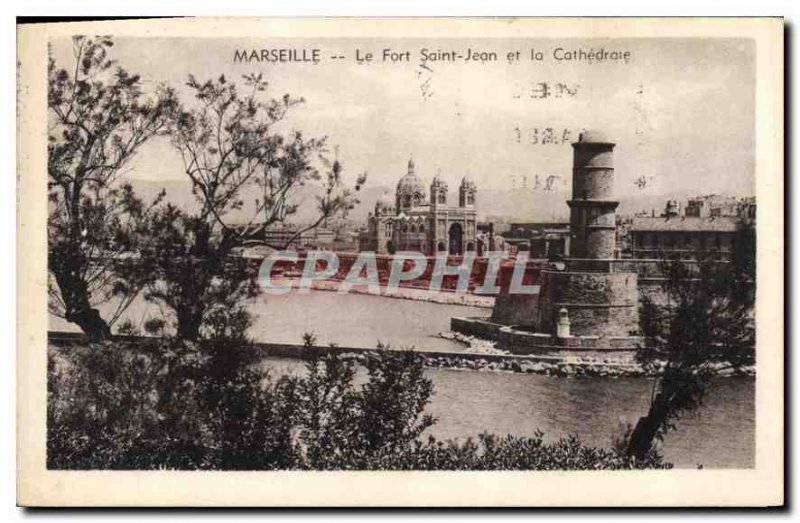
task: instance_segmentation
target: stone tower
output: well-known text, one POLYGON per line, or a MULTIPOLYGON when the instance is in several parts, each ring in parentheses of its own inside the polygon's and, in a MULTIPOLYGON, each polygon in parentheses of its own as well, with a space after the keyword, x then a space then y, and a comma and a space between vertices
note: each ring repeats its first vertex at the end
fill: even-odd
POLYGON ((374 232, 374 252, 383 253, 387 252, 388 242, 391 240, 392 232, 390 228, 390 217, 394 216, 394 206, 391 194, 385 192, 376 202, 374 210, 374 214, 371 218, 374 232))
POLYGON ((459 189, 459 207, 474 207, 476 202, 476 184, 468 177, 464 177, 461 182, 459 189))
POLYGON ((616 226, 615 211, 619 202, 612 199, 614 178, 613 151, 615 145, 598 131, 586 131, 580 134, 578 141, 572 144, 574 151, 572 186, 572 199, 567 202, 570 208, 570 222, 571 236, 570 253, 572 258, 597 259, 610 259, 614 257, 616 241, 616 226))
POLYGON ((448 185, 440 177, 438 172, 434 177, 430 187, 430 204, 432 208, 441 206, 442 207, 446 206, 447 202, 448 185))
POLYGON ((600 132, 584 131, 573 145, 574 150, 572 199, 567 202, 571 210, 570 219, 571 247, 565 270, 543 270, 539 316, 539 330, 557 335, 559 319, 568 319, 571 326, 571 336, 585 337, 581 344, 589 344, 589 338, 608 339, 633 337, 638 329, 638 281, 636 273, 622 271, 615 261, 616 231, 615 209, 619 203, 613 199, 614 170, 613 165, 613 150, 615 145, 600 132))

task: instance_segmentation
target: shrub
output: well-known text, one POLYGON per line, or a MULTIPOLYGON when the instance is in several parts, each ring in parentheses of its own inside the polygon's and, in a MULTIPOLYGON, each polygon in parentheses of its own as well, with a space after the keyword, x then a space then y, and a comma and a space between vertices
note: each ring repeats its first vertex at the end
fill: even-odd
POLYGON ((266 386, 269 378, 249 364, 250 357, 244 351, 212 344, 198 345, 169 340, 154 340, 135 344, 117 342, 71 347, 62 354, 50 353, 47 460, 49 469, 251 469, 290 468, 294 462, 288 423, 274 388, 266 386))
POLYGON ((112 342, 50 350, 47 461, 50 469, 172 469, 255 470, 296 469, 325 470, 532 470, 667 468, 660 455, 653 451, 643 459, 626 458, 619 450, 586 447, 574 436, 547 443, 540 432, 532 437, 480 435, 475 439, 442 442, 422 435, 436 420, 424 412, 434 391, 431 381, 423 375, 423 358, 410 351, 379 350, 360 360, 328 353, 312 353, 303 376, 288 376, 274 381, 258 364, 254 348, 230 343, 187 343, 169 339, 152 339, 135 342, 112 342))

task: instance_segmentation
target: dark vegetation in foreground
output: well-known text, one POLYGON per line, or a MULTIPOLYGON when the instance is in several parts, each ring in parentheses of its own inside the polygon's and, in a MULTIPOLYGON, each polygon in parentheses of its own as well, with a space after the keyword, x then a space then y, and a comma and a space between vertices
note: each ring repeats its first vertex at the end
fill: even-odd
POLYGON ((174 339, 166 348, 163 341, 133 344, 111 342, 89 345, 75 345, 49 353, 47 466, 51 469, 147 469, 271 470, 282 469, 339 470, 391 469, 396 470, 569 470, 671 468, 654 449, 643 459, 625 457, 625 435, 610 449, 587 447, 573 436, 547 443, 540 432, 532 437, 498 436, 484 433, 463 441, 440 441, 422 434, 437 421, 424 411, 433 393, 433 383, 423 375, 423 358, 410 351, 377 351, 362 361, 368 377, 360 386, 355 382, 357 362, 338 355, 321 355, 307 362, 305 375, 272 379, 246 348, 234 349, 229 345, 185 343, 174 339))

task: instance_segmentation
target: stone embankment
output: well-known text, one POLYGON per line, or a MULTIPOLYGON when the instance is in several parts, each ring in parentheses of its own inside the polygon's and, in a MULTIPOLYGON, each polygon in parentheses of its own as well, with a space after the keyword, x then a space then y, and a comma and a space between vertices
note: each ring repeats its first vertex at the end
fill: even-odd
MULTIPOLYGON (((446 339, 457 341, 465 345, 465 354, 470 354, 469 358, 454 356, 450 353, 437 355, 433 354, 426 355, 426 365, 439 368, 452 368, 482 371, 497 371, 539 374, 566 377, 652 377, 661 374, 665 368, 666 362, 651 362, 645 366, 639 363, 632 357, 611 356, 606 358, 569 356, 565 357, 549 356, 515 356, 506 351, 495 348, 495 342, 456 332, 440 332, 439 336, 446 339), (489 359, 477 357, 484 354, 489 359), (504 356, 499 359, 494 356, 504 356)), ((725 362, 708 364, 710 372, 716 376, 722 377, 755 375, 755 365, 736 368, 725 362)))
MULTIPOLYGON (((446 291, 433 291, 428 289, 402 286, 389 294, 382 285, 380 297, 384 297, 449 305, 458 305, 491 309, 494 305, 495 297, 466 293, 461 293, 446 291)), ((312 290, 329 291, 339 291, 340 282, 333 280, 320 280, 312 282, 311 286, 312 290)), ((367 287, 353 287, 347 291, 351 294, 371 294, 367 287)), ((299 279, 292 279, 293 286, 297 286, 299 279)))
MULTIPOLYGON (((468 347, 462 352, 439 352, 419 350, 413 350, 422 357, 426 366, 436 368, 490 372, 508 372, 579 378, 600 377, 614 378, 651 377, 659 375, 664 367, 664 363, 652 363, 645 367, 632 360, 620 361, 613 358, 565 357, 541 355, 511 355, 495 349, 490 342, 452 333, 440 333, 441 336, 460 341, 468 347)), ((333 352, 348 358, 362 360, 380 349, 327 346, 306 347, 299 345, 272 343, 254 343, 253 348, 262 352, 264 357, 277 357, 307 359, 316 353, 333 352)), ((755 366, 735 368, 726 363, 710 364, 710 370, 716 375, 722 377, 755 375, 755 366)), ((50 332, 48 336, 50 345, 57 348, 86 342, 80 333, 50 332)), ((142 338, 131 336, 117 336, 120 341, 132 342, 142 338)))

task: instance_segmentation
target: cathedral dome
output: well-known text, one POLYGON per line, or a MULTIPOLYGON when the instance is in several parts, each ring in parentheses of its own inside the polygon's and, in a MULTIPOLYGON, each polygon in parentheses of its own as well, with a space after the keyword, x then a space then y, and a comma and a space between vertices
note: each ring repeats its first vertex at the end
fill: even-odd
POLYGON ((420 179, 416 175, 414 171, 414 164, 413 159, 410 159, 408 163, 408 171, 399 181, 397 187, 397 194, 404 193, 412 194, 415 192, 423 192, 424 187, 420 179))
POLYGON ((416 175, 414 171, 414 162, 410 159, 408 165, 408 171, 398 182, 396 193, 398 207, 406 208, 422 204, 425 199, 425 189, 421 181, 416 175))

